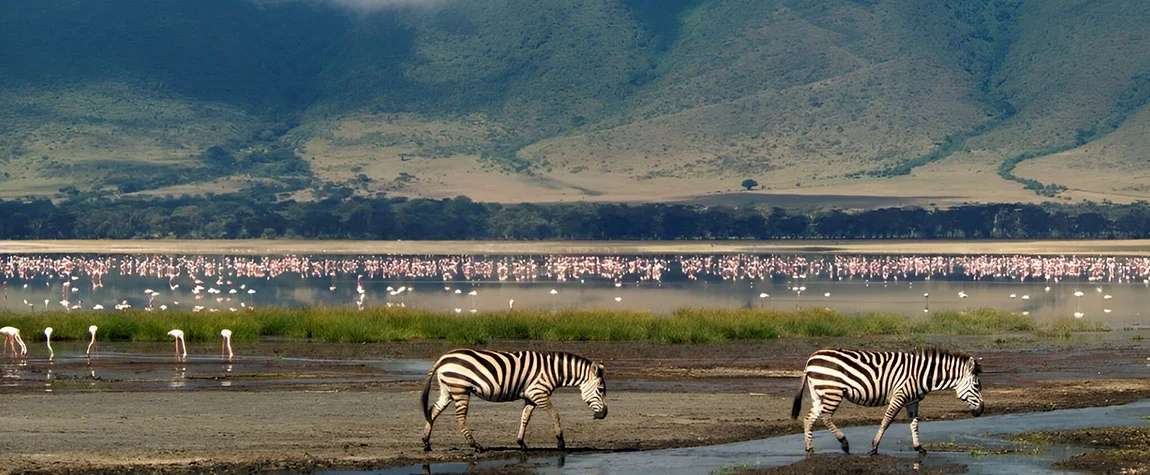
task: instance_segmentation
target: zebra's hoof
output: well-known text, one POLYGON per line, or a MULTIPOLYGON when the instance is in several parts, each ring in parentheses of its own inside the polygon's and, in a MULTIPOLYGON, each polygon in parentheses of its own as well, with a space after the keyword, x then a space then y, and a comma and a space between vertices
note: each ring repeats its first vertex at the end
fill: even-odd
POLYGON ((430 452, 432 450, 431 445, 430 443, 425 441, 423 450, 426 452, 430 452))
POLYGON ((869 453, 870 456, 874 456, 879 454, 878 453, 877 449, 872 449, 869 453))
POLYGON ((921 455, 926 455, 927 453, 927 451, 921 446, 915 446, 914 449, 915 450, 921 455))
POLYGON ((517 441, 519 447, 521 451, 526 451, 528 450, 528 446, 526 445, 524 441, 520 440, 521 441, 517 441))
POLYGON ((815 452, 813 448, 806 448, 806 450, 805 451, 807 456, 813 456, 815 452))
POLYGON ((844 453, 848 454, 850 453, 849 444, 849 443, 846 438, 844 438, 840 440, 840 444, 842 449, 844 453))
POLYGON ((476 453, 481 453, 485 451, 486 449, 482 445, 476 444, 471 444, 472 448, 474 449, 476 453))
POLYGON ((564 437, 558 437, 557 440, 557 448, 560 450, 565 450, 565 442, 563 438, 564 437))

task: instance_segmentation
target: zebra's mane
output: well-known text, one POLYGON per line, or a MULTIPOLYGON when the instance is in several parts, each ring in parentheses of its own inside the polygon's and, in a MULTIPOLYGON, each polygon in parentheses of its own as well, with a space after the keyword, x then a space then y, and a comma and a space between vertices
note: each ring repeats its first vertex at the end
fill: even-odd
POLYGON ((950 356, 962 359, 975 358, 975 365, 973 371, 975 375, 981 373, 981 366, 977 358, 976 358, 971 354, 958 350, 934 347, 923 347, 914 352, 917 354, 924 356, 936 355, 941 356, 950 356))
POLYGON ((565 356, 578 361, 590 363, 594 363, 592 360, 581 355, 573 353, 568 352, 556 351, 547 351, 542 354, 562 357, 565 356))
POLYGON ((954 350, 945 348, 931 347, 923 347, 915 351, 915 353, 923 355, 951 356, 959 358, 973 358, 974 356, 968 353, 958 350, 954 350))

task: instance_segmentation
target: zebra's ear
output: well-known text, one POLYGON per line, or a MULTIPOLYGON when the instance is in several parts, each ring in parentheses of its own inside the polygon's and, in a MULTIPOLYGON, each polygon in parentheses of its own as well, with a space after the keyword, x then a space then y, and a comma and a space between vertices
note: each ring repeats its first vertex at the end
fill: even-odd
POLYGON ((968 362, 974 374, 979 374, 981 371, 981 366, 978 358, 972 357, 969 358, 968 362))
POLYGON ((601 379, 605 378, 604 377, 605 369, 604 365, 600 363, 596 363, 595 365, 596 375, 601 379))

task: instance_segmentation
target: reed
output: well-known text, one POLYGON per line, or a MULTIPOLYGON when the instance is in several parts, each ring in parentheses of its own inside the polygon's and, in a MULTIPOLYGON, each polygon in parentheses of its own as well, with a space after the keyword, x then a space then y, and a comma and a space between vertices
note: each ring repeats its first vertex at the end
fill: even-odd
POLYGON ((25 340, 42 341, 42 327, 54 326, 53 338, 63 340, 86 340, 88 325, 98 325, 100 341, 166 341, 168 329, 181 328, 189 341, 211 341, 219 338, 219 329, 231 329, 235 340, 253 340, 264 337, 275 337, 343 342, 380 342, 420 339, 444 339, 458 343, 480 343, 494 339, 560 341, 654 341, 666 343, 705 343, 728 340, 791 338, 844 337, 876 335, 981 335, 1020 332, 1053 333, 1105 330, 1101 325, 1059 320, 1049 325, 1039 325, 1030 317, 987 309, 958 312, 940 312, 920 318, 881 313, 850 315, 820 308, 793 310, 757 309, 682 308, 665 317, 646 312, 591 309, 549 311, 530 309, 458 314, 421 309, 391 308, 352 309, 319 307, 294 309, 265 308, 239 312, 196 313, 181 311, 153 312, 138 311, 112 312, 50 312, 35 314, 0 313, 0 324, 23 328, 25 340))

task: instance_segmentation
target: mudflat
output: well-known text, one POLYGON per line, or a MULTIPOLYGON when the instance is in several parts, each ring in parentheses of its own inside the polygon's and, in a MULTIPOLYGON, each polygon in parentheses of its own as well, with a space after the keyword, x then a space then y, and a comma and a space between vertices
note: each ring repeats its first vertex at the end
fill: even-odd
MULTIPOLYGON (((216 384, 196 389, 148 389, 133 377, 105 377, 91 383, 78 376, 48 392, 34 384, 3 388, 5 409, 0 418, 0 470, 8 473, 49 472, 191 473, 195 472, 234 473, 328 469, 375 469, 412 464, 519 457, 514 441, 522 404, 473 401, 468 421, 479 442, 495 449, 476 455, 460 436, 450 411, 438 420, 432 437, 433 451, 424 453, 420 439, 425 424, 418 400, 423 381, 372 378, 373 370, 357 364, 335 365, 334 361, 400 358, 427 362, 452 345, 439 341, 367 345, 336 345, 273 341, 244 344, 241 354, 268 354, 302 361, 288 374, 244 373, 244 359, 235 361, 236 372, 204 378, 236 383, 232 388, 216 384), (242 385, 258 378, 276 379, 275 384, 242 385)), ((597 422, 572 388, 556 394, 554 401, 563 422, 568 452, 637 450, 712 444, 801 432, 801 424, 789 415, 804 359, 812 349, 845 342, 803 340, 684 345, 584 342, 498 342, 502 349, 551 349, 579 352, 607 363, 610 416, 597 422)), ((1150 381, 1145 372, 1147 344, 1127 337, 1077 342, 1039 342, 1023 347, 993 348, 993 340, 951 341, 983 357, 987 415, 1119 404, 1150 397, 1150 381)), ((971 417, 950 391, 933 394, 921 404, 924 421, 971 417)), ((535 455, 557 454, 548 416, 536 413, 525 439, 535 455)), ((840 425, 873 425, 880 419, 882 409, 846 405, 835 416, 840 425)), ((126 359, 99 363, 104 374, 136 370, 141 363, 126 359)), ((893 338, 857 342, 876 349, 905 346, 893 338)), ((135 349, 151 351, 161 366, 167 346, 152 344, 135 349)), ((43 378, 35 361, 17 374, 27 379, 43 378)))

